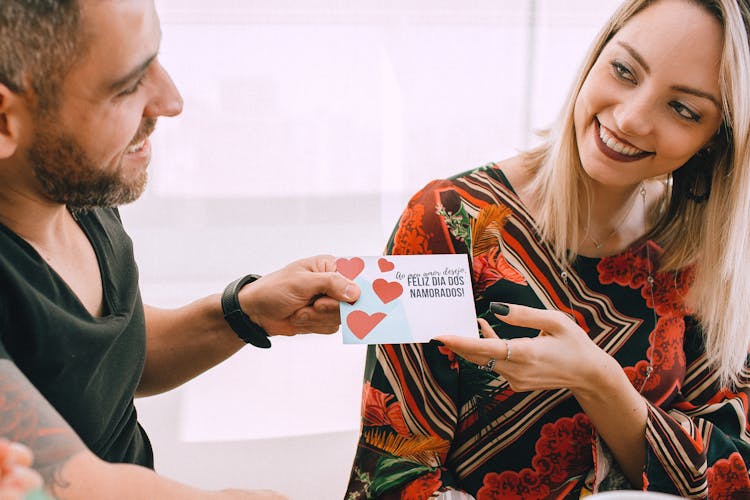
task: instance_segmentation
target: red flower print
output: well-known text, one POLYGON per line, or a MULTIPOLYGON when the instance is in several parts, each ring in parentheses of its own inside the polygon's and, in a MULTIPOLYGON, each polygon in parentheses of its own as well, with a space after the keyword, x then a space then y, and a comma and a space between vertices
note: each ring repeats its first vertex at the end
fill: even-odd
POLYGON ((657 257, 662 251, 657 245, 649 241, 647 250, 645 245, 636 252, 630 249, 618 255, 602 258, 598 264, 599 279, 602 284, 610 284, 614 283, 635 289, 640 288, 642 297, 646 300, 648 307, 655 308, 657 315, 685 315, 690 313, 685 304, 684 299, 694 279, 694 271, 692 267, 688 268, 676 273, 672 272, 657 273, 658 263, 657 257), (649 273, 653 278, 653 292, 648 282, 649 273))
POLYGON ((680 316, 671 316, 669 317, 662 317, 658 319, 656 327, 650 335, 650 341, 652 346, 649 353, 654 365, 664 371, 672 370, 675 366, 680 367, 684 367, 686 363, 683 345, 685 326, 684 317, 680 316))
POLYGON ((475 293, 480 294, 499 280, 504 279, 517 284, 527 284, 524 276, 510 265, 500 251, 498 250, 490 253, 477 256, 473 258, 473 278, 475 285, 475 293))
POLYGON ((538 456, 553 461, 549 472, 552 483, 557 484, 565 480, 571 473, 571 467, 580 468, 582 463, 586 465, 585 469, 591 464, 592 428, 589 420, 584 414, 578 414, 571 418, 563 418, 552 424, 547 424, 542 427, 541 436, 535 447, 538 456))
POLYGON ((515 473, 511 471, 507 471, 500 473, 489 473, 484 476, 483 485, 477 493, 477 500, 525 500, 542 499, 549 495, 549 489, 548 485, 541 482, 538 474, 535 474, 528 469, 524 469, 521 473, 515 473))
POLYGON ((387 402, 392 396, 372 388, 369 382, 366 382, 363 387, 362 402, 362 413, 365 425, 382 425, 385 420, 385 411, 387 406, 387 402))
POLYGON ((441 474, 440 468, 434 471, 421 476, 410 483, 402 490, 401 497, 402 500, 427 500, 442 486, 442 482, 440 478, 441 474))
POLYGON ((476 500, 507 499, 538 499, 545 498, 571 476, 584 473, 593 466, 592 447, 592 427, 588 418, 582 414, 578 414, 571 418, 562 418, 555 422, 546 424, 542 427, 541 436, 535 447, 536 454, 532 461, 533 469, 527 468, 519 472, 507 471, 500 473, 489 473, 484 476, 483 485, 478 492, 476 500))
POLYGON ((386 413, 387 418, 387 422, 391 427, 394 430, 400 435, 407 436, 411 434, 405 422, 402 411, 400 402, 394 402, 388 406, 386 413))
POLYGON ((682 296, 686 295, 692 286, 695 280, 695 269, 693 265, 682 270, 675 275, 675 286, 678 291, 682 296))
POLYGON ((642 392, 647 392, 655 387, 654 379, 658 377, 654 375, 650 376, 648 382, 649 382, 648 387, 644 386, 646 379, 647 369, 650 363, 646 360, 642 360, 637 362, 635 366, 631 367, 625 367, 624 371, 634 388, 642 392))
POLYGON ((684 300, 692 280, 690 276, 693 271, 686 271, 687 275, 682 272, 676 274, 672 273, 657 273, 654 278, 653 295, 653 300, 652 300, 650 287, 644 286, 641 291, 641 294, 646 300, 648 306, 653 308, 655 303, 655 310, 658 315, 686 315, 690 313, 685 304, 684 300))
POLYGON ((392 253, 398 255, 423 254, 430 254, 432 253, 429 247, 429 238, 423 229, 423 220, 425 209, 424 205, 420 204, 414 204, 407 208, 402 216, 393 239, 393 244, 392 253))
MULTIPOLYGON (((635 289, 646 285, 649 272, 654 272, 657 265, 653 262, 649 262, 645 255, 635 253, 629 249, 621 254, 609 257, 605 257, 601 259, 597 266, 600 282, 603 284, 609 284, 614 283, 635 289)), ((654 254, 659 250, 654 249, 654 254)))
MULTIPOLYGON (((602 284, 609 284, 616 283, 622 286, 630 286, 633 279, 638 272, 639 263, 637 257, 632 251, 629 250, 621 254, 610 257, 606 257, 601 259, 597 266, 599 274, 599 279, 602 284)), ((635 281, 640 281, 639 276, 635 281)), ((646 276, 649 270, 646 269, 646 276)))
POLYGON ((404 420, 400 402, 395 401, 395 396, 391 394, 387 394, 371 387, 370 383, 366 382, 363 387, 362 406, 363 426, 389 426, 400 435, 407 436, 411 434, 404 420))
POLYGON ((647 352, 648 359, 652 359, 654 370, 646 381, 646 375, 649 364, 647 360, 638 361, 634 367, 625 367, 624 371, 635 388, 645 395, 661 386, 663 374, 666 380, 679 380, 683 377, 686 364, 685 355, 683 347, 685 324, 683 316, 669 316, 658 318, 656 327, 649 336, 650 346, 647 352), (676 372, 669 376, 665 376, 672 371, 676 372))
POLYGON ((734 451, 727 459, 718 460, 707 471, 707 479, 709 491, 709 500, 732 500, 742 498, 750 498, 750 479, 748 475, 748 471, 739 453, 734 451))

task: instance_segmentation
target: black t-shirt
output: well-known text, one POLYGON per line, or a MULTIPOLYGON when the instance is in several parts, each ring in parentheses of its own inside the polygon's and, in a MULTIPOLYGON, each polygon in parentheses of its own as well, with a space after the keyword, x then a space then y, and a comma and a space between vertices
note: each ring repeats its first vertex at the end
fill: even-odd
POLYGON ((131 240, 125 232, 115 209, 96 209, 77 214, 78 222, 89 238, 98 259, 104 293, 104 315, 100 318, 92 317, 70 288, 27 242, 0 224, 0 358, 9 358, 65 419, 94 453, 108 462, 134 463, 153 468, 152 450, 147 436, 138 423, 133 398, 142 373, 145 357, 145 322, 131 240))

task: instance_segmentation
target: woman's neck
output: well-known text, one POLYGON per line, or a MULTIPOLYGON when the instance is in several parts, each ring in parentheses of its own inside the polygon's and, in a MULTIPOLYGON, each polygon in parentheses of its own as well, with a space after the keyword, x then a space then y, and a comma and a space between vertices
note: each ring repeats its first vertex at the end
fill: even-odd
POLYGON ((586 201, 582 196, 580 209, 581 219, 579 223, 579 253, 586 256, 601 257, 620 253, 646 234, 650 226, 648 214, 659 194, 659 183, 651 181, 644 181, 638 184, 629 186, 604 186, 595 182, 590 182, 590 207, 585 205, 586 201))

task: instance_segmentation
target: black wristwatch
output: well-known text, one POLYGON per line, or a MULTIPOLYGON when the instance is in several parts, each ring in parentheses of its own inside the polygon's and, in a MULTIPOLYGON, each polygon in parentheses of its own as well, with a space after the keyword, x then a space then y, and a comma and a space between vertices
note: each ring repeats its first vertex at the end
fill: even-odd
POLYGON ((248 315, 243 312, 239 303, 238 294, 242 287, 259 279, 259 275, 251 274, 234 281, 227 286, 224 291, 221 298, 221 304, 224 317, 227 322, 234 332, 245 342, 260 348, 269 348, 271 345, 267 332, 259 325, 253 322, 248 315))

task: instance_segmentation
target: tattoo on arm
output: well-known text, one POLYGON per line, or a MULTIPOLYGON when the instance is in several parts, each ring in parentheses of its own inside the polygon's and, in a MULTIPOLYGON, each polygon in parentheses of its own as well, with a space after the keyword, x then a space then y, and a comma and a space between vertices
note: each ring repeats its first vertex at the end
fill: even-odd
POLYGON ((42 476, 49 491, 54 492, 66 488, 69 484, 61 474, 62 469, 69 459, 86 448, 81 440, 65 421, 11 361, 3 358, 0 362, 0 436, 22 443, 29 447, 34 455, 34 467, 42 476))

